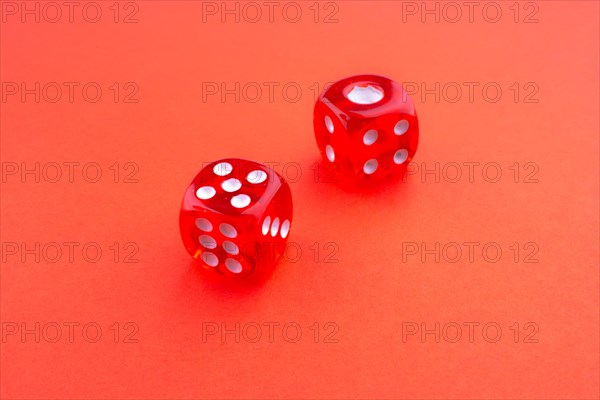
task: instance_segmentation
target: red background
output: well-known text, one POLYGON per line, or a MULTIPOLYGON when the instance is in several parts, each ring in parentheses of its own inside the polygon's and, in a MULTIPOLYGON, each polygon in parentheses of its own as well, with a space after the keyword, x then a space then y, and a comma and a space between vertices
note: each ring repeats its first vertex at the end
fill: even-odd
POLYGON ((452 23, 454 12, 438 2, 440 17, 422 13, 422 2, 408 2, 419 9, 417 14, 407 13, 407 2, 321 2, 316 23, 313 2, 298 2, 303 16, 297 24, 283 19, 281 11, 251 23, 253 15, 227 16, 203 14, 204 2, 138 1, 134 24, 122 22, 135 8, 122 1, 115 24, 113 2, 99 2, 103 13, 99 23, 86 22, 77 11, 71 24, 65 14, 56 24, 3 11, 0 31, 2 96, 0 126, 3 170, 1 200, 1 398, 599 398, 598 228, 599 154, 599 5, 593 1, 557 1, 518 3, 517 23, 513 2, 499 2, 503 16, 495 24, 483 18, 481 2, 469 22, 466 6, 461 19, 452 23), (178 230, 178 214, 182 193, 203 163, 226 157, 241 157, 271 163, 291 181, 295 210, 290 240, 302 253, 283 261, 265 284, 239 289, 204 279, 182 246, 178 230), (412 176, 368 190, 351 190, 313 175, 319 157, 312 131, 312 109, 317 85, 358 73, 376 73, 432 91, 412 94, 420 120, 421 135, 412 176), (104 90, 99 102, 87 102, 77 88, 72 103, 66 93, 54 104, 44 95, 37 104, 33 96, 7 95, 11 83, 96 83, 104 90), (472 263, 465 252, 454 264, 445 256, 406 254, 407 242, 426 246, 480 242, 472 263), (55 184, 48 166, 67 162, 99 164, 103 175, 98 183, 87 183, 79 166, 71 183, 65 175, 55 184), (34 247, 79 242, 72 263, 64 253, 54 264, 48 254, 11 254, 10 242, 34 247), (202 98, 208 82, 233 88, 255 82, 264 89, 256 103, 254 92, 202 98), (412 322, 432 330, 439 322, 441 337, 402 334, 412 322), (35 175, 8 174, 7 167, 34 168, 36 163, 49 174, 35 183, 35 175), (104 250, 98 262, 90 262, 81 255, 82 245, 95 242, 104 250), (485 243, 497 243, 503 251, 498 262, 487 262, 480 252, 485 243), (221 325, 232 331, 241 326, 239 344, 233 334, 202 337, 204 328, 221 325), (96 344, 82 338, 82 327, 90 322, 103 328, 96 344), (302 328, 302 337, 293 344, 280 330, 291 322, 302 328), (501 338, 492 344, 480 329, 488 323, 502 327, 501 338), (482 95, 483 85, 501 86, 502 95, 496 103, 482 95), (62 325, 62 337, 53 344, 42 328, 62 325), (33 330, 38 322, 42 337, 8 333, 16 326, 33 330), (441 329, 461 325, 462 337, 454 344, 441 329), (241 331, 255 323, 263 327, 263 337, 252 344, 253 330, 241 331), (271 343, 264 323, 280 324, 271 343), (479 323, 471 344, 465 323, 479 323), (79 324, 72 344, 65 323, 79 324), (471 182, 465 163, 479 163, 471 182), (277 83, 273 98, 269 100, 265 82, 277 83), (536 343, 526 343, 525 336, 537 327, 536 343), (522 262, 533 247, 537 263, 522 262), (134 86, 136 103, 122 101, 134 86), (488 182, 499 165, 502 176, 496 183, 488 182), (137 263, 122 262, 133 248, 137 263), (303 90, 296 100, 293 88, 284 96, 285 85, 303 90), (466 82, 478 83, 470 100, 466 82), (116 242, 120 250, 116 262, 110 246, 116 242), (452 87, 457 85, 464 90, 457 101, 452 87), (116 82, 120 90, 116 103, 111 87, 116 82), (510 327, 520 323, 517 343, 510 327), (452 183, 457 163, 463 176, 452 183), (440 176, 421 172, 435 169, 439 162, 440 176), (121 174, 114 183, 114 162, 121 174), (127 343, 131 326, 139 328, 127 343), (123 182, 129 172, 137 182, 123 182), (114 323, 121 328, 115 342, 114 323), (521 249, 515 262, 514 243, 521 249), (514 163, 520 172, 515 184, 514 163))

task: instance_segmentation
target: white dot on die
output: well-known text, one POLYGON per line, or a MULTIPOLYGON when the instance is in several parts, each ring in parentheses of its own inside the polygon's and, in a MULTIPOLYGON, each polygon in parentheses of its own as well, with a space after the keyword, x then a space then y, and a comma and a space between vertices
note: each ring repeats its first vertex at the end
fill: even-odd
POLYGON ((275 218, 271 226, 271 236, 274 237, 275 237, 279 229, 279 222, 280 224, 279 218, 275 218))
POLYGON ((326 155, 327 159, 331 162, 334 162, 335 158, 335 153, 333 147, 330 145, 326 145, 325 152, 326 150, 326 155))
POLYGON ((234 255, 235 255, 239 254, 239 250, 238 246, 234 243, 230 241, 224 241, 222 244, 223 249, 229 254, 234 255))
POLYGON ((209 186, 204 186, 199 188, 196 192, 196 196, 200 199, 205 200, 212 198, 216 193, 215 189, 213 187, 209 186))
POLYGON ((377 170, 378 166, 378 163, 376 159, 369 159, 364 165, 363 170, 365 174, 369 175, 373 173, 377 170))
POLYGON ((198 238, 202 246, 209 249, 212 249, 216 248, 217 244, 215 239, 208 235, 202 235, 198 238))
POLYGON ((251 201, 250 197, 248 195, 244 194, 240 194, 235 196, 231 198, 231 205, 236 208, 243 208, 249 205, 251 201))
POLYGON ((280 234, 282 238, 286 238, 289 232, 290 226, 290 222, 289 220, 285 220, 281 225, 280 234))
POLYGON ((329 116, 325 116, 324 121, 327 129, 331 135, 334 131, 334 126, 332 121, 330 117, 329 116))
POLYGON ((232 165, 226 162, 222 162, 217 164, 213 167, 213 171, 216 175, 221 176, 225 176, 231 173, 232 169, 233 169, 232 165))
POLYGON ((234 192, 240 189, 242 185, 240 181, 238 179, 232 178, 224 181, 221 186, 227 192, 234 192))
POLYGON ((404 134, 408 129, 409 128, 409 124, 408 121, 404 120, 401 120, 395 125, 394 130, 394 134, 399 136, 404 134))
POLYGON ((208 232, 212 231, 213 227, 211 223, 207 219, 203 218, 197 218, 196 221, 196 225, 198 228, 199 229, 203 231, 208 232))
POLYGON ((363 143, 366 145, 370 145, 374 143, 377 139, 378 137, 378 133, 376 130, 372 129, 366 132, 363 137, 363 143))
POLYGON ((260 170, 256 170, 249 173, 246 178, 249 183, 256 184, 261 183, 265 181, 267 177, 267 175, 264 171, 260 170))
POLYGON ((214 254, 210 252, 204 252, 201 257, 202 260, 208 265, 212 267, 214 267, 218 265, 219 261, 218 257, 214 254))
POLYGON ((242 265, 236 260, 228 258, 225 262, 225 265, 228 270, 233 273, 240 273, 242 270, 242 265))
POLYGON ((262 233, 263 235, 267 235, 268 232, 270 227, 271 221, 271 220, 270 216, 267 216, 264 220, 262 226, 262 233))
POLYGON ((354 103, 363 105, 368 104, 373 104, 378 102, 384 97, 384 93, 379 89, 370 85, 366 87, 355 86, 347 95, 348 99, 354 103))
POLYGON ((399 164, 401 164, 405 162, 408 157, 408 151, 405 149, 399 149, 401 150, 396 151, 393 157, 393 159, 394 163, 399 164))
POLYGON ((220 232, 225 236, 229 238, 233 238, 237 237, 237 231, 234 226, 231 225, 227 223, 221 223, 219 227, 220 232))

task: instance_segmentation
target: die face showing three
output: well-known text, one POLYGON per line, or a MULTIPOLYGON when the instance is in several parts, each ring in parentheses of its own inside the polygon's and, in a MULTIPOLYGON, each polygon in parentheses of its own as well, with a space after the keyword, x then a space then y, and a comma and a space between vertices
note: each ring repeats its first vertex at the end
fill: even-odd
POLYGON ((265 271, 272 268, 283 252, 290 230, 292 219, 292 200, 289 186, 282 177, 272 170, 261 164, 251 161, 239 159, 223 159, 209 164, 200 171, 185 192, 181 207, 179 220, 182 239, 187 251, 207 269, 229 276, 242 276, 261 270, 265 271))
POLYGON ((337 81, 321 93, 314 107, 314 130, 318 146, 325 160, 334 164, 344 173, 351 176, 372 179, 381 178, 404 169, 413 157, 417 149, 419 128, 415 108, 409 96, 399 84, 387 78, 374 75, 359 75, 337 81))

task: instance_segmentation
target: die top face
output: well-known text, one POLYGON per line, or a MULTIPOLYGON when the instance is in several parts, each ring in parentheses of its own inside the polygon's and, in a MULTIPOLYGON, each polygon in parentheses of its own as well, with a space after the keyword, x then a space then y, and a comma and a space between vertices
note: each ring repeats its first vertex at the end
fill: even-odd
POLYGON ((318 101, 326 105, 342 122, 377 118, 390 113, 399 113, 416 116, 413 103, 401 85, 385 77, 374 75, 358 75, 337 81, 320 94, 318 101))
POLYGON ((263 165, 252 161, 239 159, 224 159, 209 164, 200 171, 189 187, 184 197, 183 208, 188 210, 197 209, 204 209, 216 213, 235 216, 236 215, 260 217, 266 206, 281 187, 283 183, 281 178, 263 165))

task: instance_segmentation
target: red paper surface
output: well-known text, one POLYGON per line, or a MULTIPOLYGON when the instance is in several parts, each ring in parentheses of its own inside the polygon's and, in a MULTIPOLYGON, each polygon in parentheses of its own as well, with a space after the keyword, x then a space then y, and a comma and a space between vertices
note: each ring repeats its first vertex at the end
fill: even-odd
POLYGON ((598 274, 599 112, 599 5, 590 1, 464 3, 371 1, 270 3, 161 1, 75 3, 72 7, 57 1, 61 15, 48 3, 3 1, 0 32, 2 97, 0 116, 2 172, 1 205, 1 304, 0 397, 8 399, 99 398, 514 398, 599 398, 598 274), (269 279, 259 286, 232 287, 205 278, 186 252, 179 237, 178 214, 183 191, 203 164, 224 157, 242 157, 270 164, 289 181, 295 201, 289 253, 269 279), (412 95, 420 120, 420 144, 408 176, 370 189, 348 189, 324 172, 313 135, 312 112, 315 97, 327 82, 362 73, 383 74, 401 83, 412 95))

